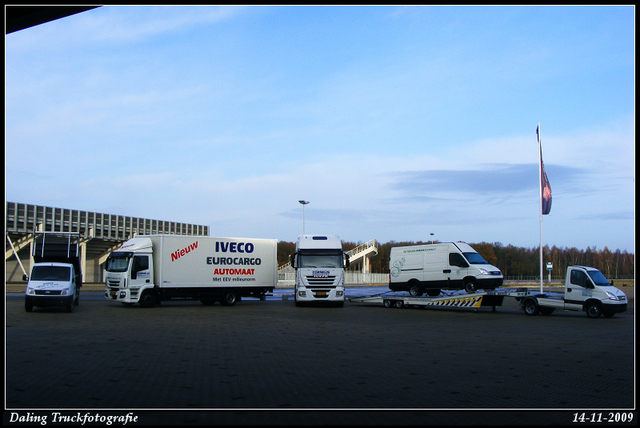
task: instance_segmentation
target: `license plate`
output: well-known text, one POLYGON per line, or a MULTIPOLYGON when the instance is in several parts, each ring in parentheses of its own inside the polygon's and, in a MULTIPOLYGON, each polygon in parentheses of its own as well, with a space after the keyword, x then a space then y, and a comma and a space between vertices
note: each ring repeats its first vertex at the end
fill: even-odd
POLYGON ((326 296, 327 294, 327 292, 321 291, 319 292, 317 292, 316 295, 319 296, 326 296))

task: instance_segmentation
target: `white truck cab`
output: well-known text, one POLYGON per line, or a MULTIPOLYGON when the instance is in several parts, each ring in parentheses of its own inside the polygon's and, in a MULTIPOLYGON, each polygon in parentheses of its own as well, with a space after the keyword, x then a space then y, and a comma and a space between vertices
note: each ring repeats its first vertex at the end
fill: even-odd
POLYGON ((342 249, 342 243, 339 237, 335 235, 300 235, 297 240, 295 254, 291 255, 291 264, 295 269, 294 300, 297 307, 307 303, 315 303, 326 302, 341 307, 345 304, 345 270, 349 263, 349 259, 342 249))

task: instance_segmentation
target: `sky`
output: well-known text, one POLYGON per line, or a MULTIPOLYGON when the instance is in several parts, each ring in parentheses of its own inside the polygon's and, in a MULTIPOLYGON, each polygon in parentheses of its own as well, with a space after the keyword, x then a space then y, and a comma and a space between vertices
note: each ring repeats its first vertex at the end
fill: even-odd
POLYGON ((5 194, 7 201, 210 226, 210 236, 272 238, 293 243, 301 233, 334 234, 349 242, 457 241, 498 243, 528 248, 543 246, 635 252, 635 6, 190 6, 104 6, 5 36, 5 194), (540 131, 544 165, 552 190, 552 210, 540 220, 538 123, 540 131))

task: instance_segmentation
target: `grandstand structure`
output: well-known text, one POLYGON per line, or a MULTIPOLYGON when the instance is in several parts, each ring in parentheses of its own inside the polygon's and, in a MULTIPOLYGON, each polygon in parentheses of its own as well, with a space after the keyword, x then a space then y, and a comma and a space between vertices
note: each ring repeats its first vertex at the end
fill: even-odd
POLYGON ((125 241, 137 235, 162 234, 201 236, 209 236, 209 227, 201 225, 101 213, 12 202, 6 202, 5 221, 6 243, 5 270, 6 274, 5 283, 22 282, 22 276, 29 273, 32 262, 32 248, 36 232, 59 233, 71 233, 80 235, 83 283, 103 283, 104 263, 110 252, 116 249, 125 241))

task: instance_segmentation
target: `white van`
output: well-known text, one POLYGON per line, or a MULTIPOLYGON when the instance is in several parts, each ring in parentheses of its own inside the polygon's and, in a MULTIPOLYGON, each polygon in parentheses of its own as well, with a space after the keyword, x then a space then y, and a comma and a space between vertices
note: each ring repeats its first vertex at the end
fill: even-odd
POLYGON ((443 243, 396 247, 391 248, 389 266, 389 288, 393 291, 407 291, 413 296, 421 296, 424 292, 431 296, 439 295, 441 289, 463 289, 468 292, 474 292, 480 289, 494 289, 502 286, 503 276, 499 269, 489 264, 470 246, 463 242, 450 243, 443 243))

